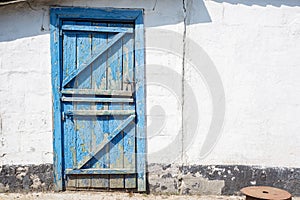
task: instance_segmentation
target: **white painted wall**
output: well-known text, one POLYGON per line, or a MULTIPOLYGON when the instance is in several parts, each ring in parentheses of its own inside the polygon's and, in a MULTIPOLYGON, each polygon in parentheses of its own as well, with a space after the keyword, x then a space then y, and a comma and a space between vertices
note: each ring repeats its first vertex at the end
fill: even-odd
POLYGON ((196 164, 229 164, 300 167, 300 126, 298 122, 300 115, 300 67, 300 3, 293 0, 279 1, 259 0, 255 1, 231 0, 189 0, 185 6, 188 12, 184 13, 182 0, 134 1, 44 1, 32 4, 30 9, 26 3, 0 7, 0 164, 29 164, 52 163, 51 66, 50 62, 49 9, 51 5, 97 7, 145 8, 146 42, 146 58, 148 141, 148 162, 196 164), (181 86, 184 75, 184 88, 181 86))
MULTIPOLYGON (((200 161, 203 164, 217 163, 228 164, 246 164, 276 166, 300 166, 300 134, 300 125, 297 121, 300 117, 300 87, 299 70, 300 58, 299 54, 300 48, 300 3, 295 1, 286 1, 286 4, 281 1, 257 1, 252 5, 238 4, 232 4, 227 1, 220 3, 213 1, 205 1, 205 5, 211 18, 212 22, 208 23, 195 24, 188 27, 188 36, 201 46, 213 62, 222 80, 225 92, 226 111, 224 124, 220 138, 209 155, 200 161)), ((188 150, 189 162, 199 162, 198 151, 198 147, 203 145, 200 139, 188 150)), ((191 17, 196 16, 198 11, 192 10, 191 17)))

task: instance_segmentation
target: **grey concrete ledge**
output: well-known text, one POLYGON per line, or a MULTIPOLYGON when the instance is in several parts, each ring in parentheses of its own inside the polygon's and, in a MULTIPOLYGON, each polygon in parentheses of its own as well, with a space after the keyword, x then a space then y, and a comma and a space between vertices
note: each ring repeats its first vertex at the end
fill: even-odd
POLYGON ((53 188, 53 164, 42 164, 40 165, 6 165, 0 166, 0 192, 20 192, 41 191, 51 191, 53 188))
POLYGON ((248 186, 257 186, 261 185, 277 187, 286 190, 295 196, 300 196, 300 168, 276 168, 278 167, 271 168, 267 168, 256 166, 230 165, 212 165, 206 166, 198 165, 184 166, 151 164, 148 166, 149 176, 149 186, 150 192, 159 193, 182 194, 220 195, 240 195, 239 189, 248 186))
MULTIPOLYGON (((230 165, 193 165, 187 166, 155 164, 150 164, 148 167, 148 188, 150 193, 155 194, 171 194, 194 195, 240 195, 239 190, 244 187, 254 185, 263 185, 276 187, 286 190, 295 196, 300 196, 300 168, 267 168, 256 166, 230 165)), ((0 192, 38 192, 53 191, 53 164, 42 164, 40 165, 6 165, 0 166, 0 192)))

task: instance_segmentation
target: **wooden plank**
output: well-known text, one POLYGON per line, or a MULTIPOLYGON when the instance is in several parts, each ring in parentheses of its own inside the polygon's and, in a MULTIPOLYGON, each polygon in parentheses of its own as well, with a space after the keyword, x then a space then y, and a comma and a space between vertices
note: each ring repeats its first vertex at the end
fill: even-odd
POLYGON ((67 31, 79 31, 96 32, 104 32, 123 33, 133 33, 133 28, 121 27, 112 27, 94 26, 89 26, 71 25, 62 25, 62 30, 67 31))
POLYGON ((130 91, 112 90, 104 90, 92 89, 94 90, 88 89, 68 89, 66 88, 61 91, 62 94, 82 95, 101 95, 118 96, 130 97, 132 96, 132 92, 130 91))
MULTIPOLYGON (((79 163, 87 157, 89 157, 89 152, 92 152, 91 145, 91 138, 92 124, 91 120, 92 116, 90 117, 77 116, 73 119, 76 121, 77 137, 77 162, 79 163)), ((77 34, 77 70, 81 68, 91 56, 91 34, 81 32, 77 34)), ((92 89, 91 78, 91 66, 87 65, 84 69, 81 70, 81 73, 75 74, 74 79, 78 89, 92 89)), ((91 184, 90 176, 80 175, 77 180, 77 187, 89 188, 91 184)), ((90 110, 91 108, 90 104, 82 102, 78 103, 75 102, 77 106, 76 108, 80 110, 90 110)), ((89 26, 92 24, 89 22, 77 22, 75 23, 85 26, 89 26)), ((91 166, 87 163, 85 167, 88 168, 91 166)), ((73 74, 73 72, 70 73, 73 74)))
POLYGON ((62 45, 62 41, 59 35, 59 30, 60 22, 59 18, 56 14, 55 11, 51 10, 50 15, 50 28, 51 58, 51 71, 52 89, 53 103, 52 101, 53 117, 53 122, 54 126, 53 131, 53 154, 54 161, 53 159, 54 181, 54 190, 59 191, 63 190, 64 186, 63 174, 63 170, 62 154, 63 156, 62 145, 61 113, 60 94, 59 96, 61 76, 60 72, 61 68, 60 64, 60 60, 62 52, 61 45, 62 45))
MULTIPOLYGON (((107 52, 104 52, 92 65, 92 87, 95 91, 95 89, 106 90, 106 64, 107 52)), ((108 130, 105 129, 104 124, 107 120, 106 119, 107 116, 97 116, 93 122, 94 128, 93 126, 94 131, 92 143, 91 148, 95 149, 102 143, 104 139, 104 135, 108 130)), ((96 54, 96 52, 99 52, 102 46, 107 44, 107 33, 96 33, 92 35, 92 54, 96 54)), ((91 185, 92 188, 109 188, 109 179, 108 175, 103 175, 92 176, 91 185)), ((93 158, 95 163, 92 168, 107 168, 107 164, 109 163, 109 158, 105 151, 100 151, 97 156, 93 158)), ((104 110, 105 108, 104 102, 95 104, 95 110, 104 110)), ((96 26, 106 27, 108 23, 92 23, 96 26)))
MULTIPOLYGON (((122 91, 122 82, 123 78, 122 67, 122 40, 118 40, 113 44, 109 50, 108 48, 107 63, 107 67, 108 65, 107 72, 107 89, 109 90, 113 90, 122 91)), ((108 39, 109 43, 116 37, 115 34, 108 34, 108 39)), ((119 24, 108 24, 108 26, 114 26, 118 25, 119 28, 119 24)))
POLYGON ((63 97, 60 99, 64 102, 95 102, 100 103, 107 102, 122 103, 130 103, 134 102, 132 98, 99 98, 79 97, 63 97))
MULTIPOLYGON (((108 76, 108 82, 107 89, 112 90, 122 90, 123 75, 122 71, 122 40, 118 40, 108 51, 108 57, 107 61, 108 69, 107 68, 108 76)), ((123 131, 121 131, 120 134, 116 135, 109 144, 110 148, 109 156, 110 154, 110 168, 123 168, 123 148, 124 150, 123 143, 123 131)), ((124 176, 120 175, 110 175, 110 188, 124 188, 124 176)), ((117 128, 119 123, 122 123, 123 117, 117 116, 111 116, 109 122, 109 127, 111 131, 117 128)), ((113 110, 117 109, 122 109, 122 104, 110 104, 108 108, 113 110)), ((111 41, 116 36, 113 34, 108 34, 108 41, 111 41)), ((114 26, 120 27, 120 24, 108 24, 109 27, 116 27, 114 26)))
MULTIPOLYGON (((110 149, 109 150, 109 145, 106 145, 104 148, 103 152, 105 155, 106 156, 102 157, 103 159, 103 163, 104 161, 105 168, 110 168, 110 157, 109 153, 110 149)), ((103 136, 104 138, 108 137, 108 132, 110 131, 109 126, 109 118, 111 118, 107 115, 103 117, 105 117, 105 120, 103 122, 103 131, 104 129, 103 136)), ((108 182, 106 182, 108 189, 109 187, 110 179, 109 181, 110 176, 108 175, 105 177, 107 178, 106 181, 108 182)), ((108 110, 109 108, 109 106, 107 102, 105 105, 104 103, 103 109, 108 110)), ((101 143, 99 143, 97 147, 101 145, 102 141, 101 143)), ((106 83, 107 85, 107 82, 106 83)))
MULTIPOLYGON (((106 66, 107 52, 105 52, 97 59, 96 59, 94 63, 92 68, 93 90, 97 91, 102 91, 102 90, 106 91, 106 79, 107 75, 106 74, 107 68, 106 66)), ((107 33, 96 33, 98 34, 93 34, 92 43, 92 53, 93 55, 100 51, 102 47, 103 46, 107 45, 107 33)), ((99 26, 107 27, 107 23, 93 23, 94 25, 99 26)))
MULTIPOLYGON (((73 120, 70 118, 66 118, 64 121, 63 125, 64 147, 64 159, 65 167, 68 168, 73 168, 78 165, 77 164, 76 151, 76 139, 73 120)), ((76 66, 76 34, 64 34, 63 37, 63 75, 64 77, 68 76, 68 73, 74 70, 76 66)), ((77 181, 75 177, 68 177, 67 180, 66 187, 76 187, 77 183, 77 181)), ((63 110, 73 110, 73 104, 71 103, 64 103, 63 106, 63 110)))
MULTIPOLYGON (((126 34, 123 38, 123 90, 132 91, 134 90, 134 84, 129 84, 134 82, 134 53, 133 55, 134 49, 134 40, 132 34, 126 34)), ((135 121, 132 121, 124 130, 124 168, 136 168, 135 157, 135 121)), ((124 179, 125 188, 129 189, 136 188, 136 174, 125 174, 124 179)), ((123 110, 131 110, 135 109, 135 105, 126 103, 123 104, 123 110)))
POLYGON ((108 116, 115 115, 113 116, 124 115, 131 115, 135 114, 135 110, 74 110, 70 111, 65 111, 65 115, 69 115, 88 116, 108 116))
POLYGON ((133 92, 134 90, 134 83, 135 85, 134 76, 134 39, 133 35, 129 34, 126 34, 123 38, 123 86, 123 90, 133 92))
MULTIPOLYGON (((76 60, 77 62, 76 55, 76 50, 77 52, 76 45, 77 41, 76 38, 76 34, 74 33, 67 33, 63 34, 63 57, 62 61, 63 61, 62 65, 63 73, 63 79, 69 76, 71 72, 75 70, 76 68, 76 60)), ((73 86, 72 84, 71 86, 73 86)))
POLYGON ((125 120, 117 127, 107 136, 104 138, 101 144, 97 146, 97 147, 90 155, 90 157, 86 157, 86 159, 81 162, 78 166, 77 168, 80 169, 94 157, 107 145, 111 142, 112 142, 112 140, 116 138, 123 129, 135 118, 135 115, 131 115, 125 120))
POLYGON ((84 62, 80 62, 79 67, 75 70, 67 77, 63 80, 62 87, 64 87, 73 79, 84 70, 88 67, 98 58, 118 41, 126 34, 124 33, 118 33, 118 34, 104 46, 102 46, 102 47, 98 53, 94 55, 87 57, 84 62))
POLYGON ((137 161, 138 191, 146 191, 146 150, 145 121, 145 94, 144 87, 145 83, 144 78, 144 70, 145 66, 144 53, 145 50, 144 45, 144 32, 143 17, 142 13, 135 19, 135 66, 136 88, 136 102, 137 120, 136 127, 137 141, 136 139, 137 145, 136 144, 137 152, 137 161))
POLYGON ((66 184, 66 188, 67 190, 71 188, 76 188, 77 186, 77 178, 78 180, 77 176, 73 175, 66 175, 66 180, 65 178, 66 184))
POLYGON ((135 168, 133 169, 126 169, 122 168, 120 169, 108 168, 94 168, 90 169, 67 169, 66 168, 65 173, 69 175, 80 174, 92 174, 90 175, 97 174, 130 174, 135 174, 136 172, 135 168))
POLYGON ((79 19, 77 18, 84 19, 89 19, 87 20, 94 19, 104 20, 108 21, 111 20, 115 21, 115 20, 128 22, 129 21, 134 21, 141 12, 141 10, 139 9, 122 9, 102 8, 103 9, 95 8, 85 8, 67 7, 69 8, 63 7, 56 7, 50 9, 50 12, 59 17, 59 19, 79 19))

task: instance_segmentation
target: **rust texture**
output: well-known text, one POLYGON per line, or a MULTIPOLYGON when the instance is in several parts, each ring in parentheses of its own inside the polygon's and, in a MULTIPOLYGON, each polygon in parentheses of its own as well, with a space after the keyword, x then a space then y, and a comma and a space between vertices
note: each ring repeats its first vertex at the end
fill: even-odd
POLYGON ((242 193, 246 195, 246 200, 287 200, 291 200, 291 194, 288 192, 284 190, 272 187, 264 186, 249 186, 251 187, 246 187, 242 189, 241 190, 242 193))

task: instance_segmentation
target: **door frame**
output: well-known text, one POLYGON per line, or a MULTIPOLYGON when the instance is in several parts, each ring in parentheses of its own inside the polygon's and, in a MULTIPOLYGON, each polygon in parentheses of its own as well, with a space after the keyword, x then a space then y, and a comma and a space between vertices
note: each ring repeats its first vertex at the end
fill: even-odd
POLYGON ((101 20, 117 22, 132 22, 134 26, 135 37, 134 48, 135 76, 135 82, 136 114, 137 118, 136 123, 136 161, 137 183, 137 191, 146 191, 146 144, 145 121, 145 92, 144 87, 145 83, 144 76, 145 71, 144 44, 144 36, 143 13, 143 9, 121 9, 107 8, 103 9, 96 8, 62 7, 54 7, 50 9, 50 36, 51 58, 52 99, 53 119, 53 153, 54 158, 53 162, 54 180, 54 188, 57 192, 65 189, 65 175, 63 169, 64 164, 63 159, 62 117, 61 110, 61 104, 60 100, 61 96, 60 92, 61 88, 61 78, 62 74, 61 70, 62 60, 62 38, 61 29, 62 20, 66 19, 77 20, 75 19, 96 20, 101 20))

